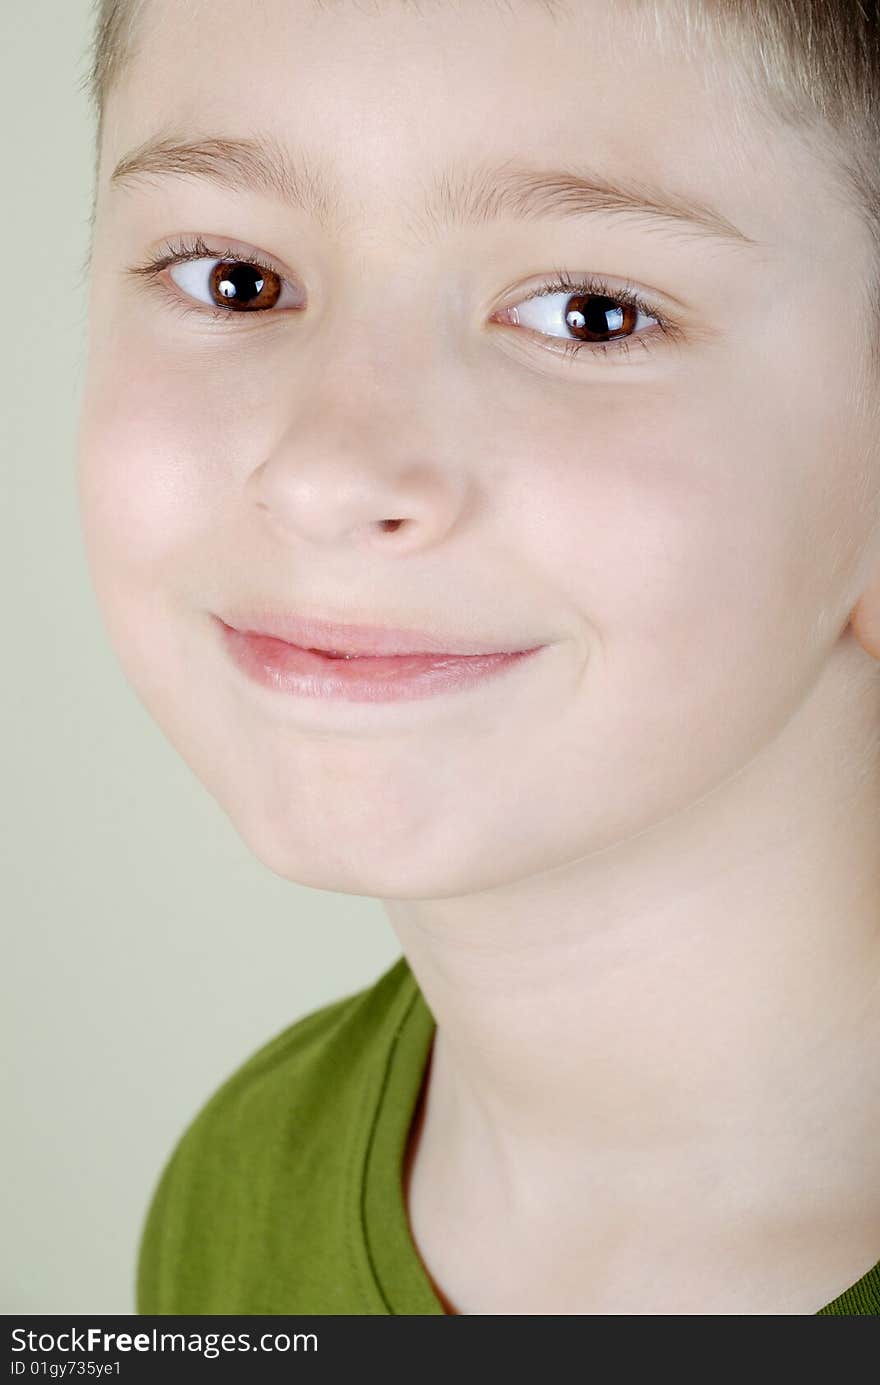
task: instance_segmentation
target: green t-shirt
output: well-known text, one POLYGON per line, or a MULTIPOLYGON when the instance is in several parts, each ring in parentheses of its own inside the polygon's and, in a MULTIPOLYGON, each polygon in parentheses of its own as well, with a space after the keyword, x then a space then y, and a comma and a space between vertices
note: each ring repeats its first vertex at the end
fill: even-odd
MULTIPOLYGON (((373 985, 304 1016, 261 1048, 215 1092, 180 1138, 160 1177, 144 1225, 138 1264, 137 1307, 138 1314, 351 1315, 374 1314, 444 1314, 411 1237, 403 1195, 403 1159, 430 1052, 436 1022, 403 955, 373 985)), ((880 1315, 880 1263, 818 1312, 837 1315, 880 1315)))

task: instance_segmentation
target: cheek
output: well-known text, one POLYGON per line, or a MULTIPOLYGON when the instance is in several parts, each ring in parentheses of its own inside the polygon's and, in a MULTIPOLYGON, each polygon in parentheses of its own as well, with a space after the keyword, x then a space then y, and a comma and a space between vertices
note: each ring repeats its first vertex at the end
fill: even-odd
POLYGON ((614 792, 628 788, 619 767, 629 765, 645 789, 653 783, 684 799, 734 770, 783 725, 828 656, 815 634, 817 614, 838 579, 825 504, 829 440, 841 448, 840 409, 802 416, 796 430, 765 384, 764 393, 697 390, 689 382, 687 394, 651 398, 636 387, 620 390, 622 403, 596 398, 588 422, 556 417, 551 447, 534 424, 521 456, 533 459, 511 490, 518 528, 541 575, 582 644, 586 658, 578 699, 561 741, 588 747, 590 772, 614 792), (681 755, 682 731, 686 726, 688 753, 681 755), (600 745, 589 728, 602 727, 600 745))
POLYGON ((556 413, 551 431, 523 413, 518 420, 520 468, 509 491, 518 531, 572 611, 607 649, 668 649, 680 674, 712 649, 755 653, 766 641, 779 639, 796 649, 835 587, 840 593, 841 535, 858 528, 855 506, 858 444, 840 398, 786 380, 769 383, 743 365, 735 371, 727 365, 716 380, 688 378, 679 385, 635 386, 585 395, 578 411, 556 413))
POLYGON ((223 430, 197 383, 146 358, 130 361, 124 374, 111 363, 98 361, 90 371, 81 412, 78 445, 78 484, 83 531, 98 593, 135 594, 174 580, 175 571, 190 562, 201 541, 215 540, 225 478, 223 430))
POLYGON ((130 683, 160 720, 186 663, 179 647, 182 637, 181 610, 205 604, 205 578, 215 571, 224 471, 221 439, 212 432, 211 418, 195 383, 135 350, 120 364, 108 353, 91 359, 80 416, 77 452, 78 489, 84 542, 96 597, 111 643, 130 683))
MULTIPOLYGON (((753 583, 762 580, 755 567, 780 556, 774 544, 767 548, 763 537, 771 513, 748 482, 737 447, 721 448, 715 426, 692 402, 683 409, 673 401, 650 406, 630 395, 630 406, 594 406, 588 427, 576 420, 555 426, 551 445, 536 432, 525 452, 535 460, 510 489, 519 529, 534 554, 542 554, 554 587, 606 647, 650 647, 662 636, 664 643, 710 618, 721 597, 734 598, 731 617, 744 597, 743 574, 753 583)), ((766 482, 766 470, 757 466, 756 475, 766 482)))

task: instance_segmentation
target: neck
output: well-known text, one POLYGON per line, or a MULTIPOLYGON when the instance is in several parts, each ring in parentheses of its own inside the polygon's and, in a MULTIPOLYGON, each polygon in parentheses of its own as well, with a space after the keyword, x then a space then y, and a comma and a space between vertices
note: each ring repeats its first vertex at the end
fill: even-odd
POLYGON ((880 718, 877 700, 832 666, 777 735, 746 766, 700 801, 632 838, 542 874, 459 899, 385 901, 386 911, 437 1024, 430 1079, 434 1134, 452 1160, 475 1162, 503 1190, 507 1207, 544 1206, 558 1189, 560 1216, 570 1204, 571 1178, 583 1181, 585 1170, 616 1180, 650 1201, 653 1190, 699 1179, 729 1212, 732 1187, 745 1207, 778 1206, 781 1186, 795 1208, 824 1168, 828 1199, 862 1201, 870 1179, 880 1200, 876 1160, 867 1168, 866 1152, 878 1146, 880 1089, 875 1060, 880 1026, 880 851, 880 769, 864 757, 880 718))

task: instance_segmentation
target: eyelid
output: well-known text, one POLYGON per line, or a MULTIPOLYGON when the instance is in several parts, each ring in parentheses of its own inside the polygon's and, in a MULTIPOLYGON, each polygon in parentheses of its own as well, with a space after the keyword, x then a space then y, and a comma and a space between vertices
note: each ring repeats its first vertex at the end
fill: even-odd
MULTIPOLYGON (((143 263, 129 268, 126 273, 144 281, 149 288, 161 292, 173 310, 185 315, 224 325, 228 323, 241 331, 240 319, 259 320, 263 325, 267 318, 287 315, 292 309, 275 306, 271 309, 240 311, 218 308, 193 296, 173 280, 174 287, 169 287, 161 277, 165 270, 194 261, 230 261, 254 266, 277 276, 286 290, 301 295, 301 290, 290 278, 285 268, 272 256, 244 244, 219 238, 216 245, 209 244, 199 232, 192 236, 167 237, 157 253, 143 263)), ((301 303, 293 305, 297 311, 301 303)))
MULTIPOLYGON (((628 360, 634 351, 650 354, 665 341, 671 344, 681 343, 684 335, 677 320, 667 314, 665 307, 652 302, 640 287, 627 280, 616 284, 601 275, 588 272, 573 274, 564 268, 555 270, 553 276, 529 287, 521 286, 512 300, 492 314, 490 320, 500 323, 509 323, 537 343, 543 350, 572 360, 579 356, 607 362, 628 360), (521 320, 520 310, 545 298, 569 299, 580 294, 590 297, 600 297, 631 307, 638 315, 652 319, 654 325, 602 342, 567 336, 521 320)), ((565 326, 564 322, 557 321, 553 326, 565 326)))
POLYGON ((573 272, 562 266, 553 266, 549 274, 538 275, 505 294, 501 308, 513 307, 526 300, 541 296, 545 291, 562 292, 566 287, 570 293, 588 284, 595 293, 600 287, 606 289, 609 297, 621 296, 639 299, 644 307, 660 320, 683 320, 694 309, 667 291, 656 289, 623 276, 617 276, 587 269, 582 272, 573 272), (549 289, 550 283, 563 286, 549 289))
POLYGON ((228 259, 261 266, 270 269, 288 282, 288 272, 274 257, 241 242, 218 237, 216 246, 209 245, 198 232, 191 237, 184 233, 178 237, 168 237, 161 244, 155 255, 151 255, 147 261, 131 268, 129 272, 135 275, 148 275, 157 273, 171 264, 203 258, 219 260, 228 259))

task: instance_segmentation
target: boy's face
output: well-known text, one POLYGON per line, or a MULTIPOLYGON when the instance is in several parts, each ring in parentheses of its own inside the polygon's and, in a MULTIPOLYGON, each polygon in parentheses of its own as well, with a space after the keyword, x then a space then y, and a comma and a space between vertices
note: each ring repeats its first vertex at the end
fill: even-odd
POLYGON ((269 868, 308 885, 390 898, 456 896, 550 869, 640 832, 732 776, 780 732, 830 657, 856 597, 873 516, 858 494, 871 436, 859 367, 871 244, 854 212, 833 198, 823 166, 786 134, 734 123, 732 96, 639 40, 626 7, 587 0, 553 21, 535 3, 360 7, 271 0, 245 10, 231 0, 186 6, 152 0, 141 49, 107 112, 94 247, 89 363, 79 442, 79 476, 87 546, 101 609, 127 677, 168 737, 269 868), (442 697, 374 705, 299 697, 256 686, 229 659, 214 617, 254 605, 351 622, 435 629, 497 649, 550 646, 504 675, 442 697), (633 213, 565 214, 545 192, 527 216, 499 197, 493 215, 445 220, 453 177, 508 160, 539 171, 591 171, 625 187, 644 182, 718 210, 745 238, 633 213), (296 205, 189 176, 157 176, 109 186, 116 162, 156 135, 189 140, 260 132, 317 171, 327 226, 296 205), (126 271, 199 234, 214 252, 268 258, 288 282, 276 307, 213 321, 208 259, 165 271, 154 284, 126 271), (662 334, 655 317, 630 314, 625 353, 613 329, 573 357, 563 354, 569 292, 530 298, 558 270, 637 289, 675 328, 662 334), (498 313, 518 304, 519 323, 498 313))

